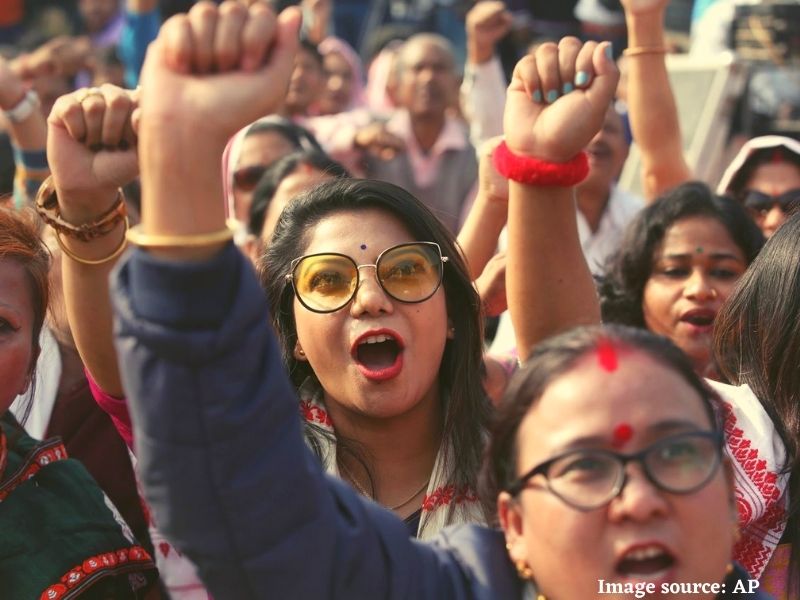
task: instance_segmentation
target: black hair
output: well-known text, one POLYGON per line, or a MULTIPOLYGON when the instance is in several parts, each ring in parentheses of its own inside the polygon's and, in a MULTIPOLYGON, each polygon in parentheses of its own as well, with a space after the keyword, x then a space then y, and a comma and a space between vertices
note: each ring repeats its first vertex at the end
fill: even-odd
POLYGON ((299 44, 298 52, 304 51, 311 55, 315 62, 319 65, 320 69, 323 69, 324 60, 322 55, 319 51, 318 46, 306 37, 301 37, 299 44))
POLYGON ((345 167, 331 158, 323 151, 314 148, 308 150, 304 149, 288 155, 271 164, 261 177, 254 191, 250 208, 248 223, 248 230, 251 235, 260 236, 262 232, 267 211, 274 195, 283 179, 295 171, 299 165, 308 165, 335 178, 343 178, 351 176, 345 167))
POLYGON ((622 324, 645 328, 643 305, 644 288, 652 273, 655 254, 668 229, 678 221, 691 217, 709 217, 717 220, 725 227, 734 242, 741 250, 748 265, 755 257, 764 243, 763 234, 740 205, 729 198, 714 196, 706 185, 698 182, 690 182, 678 186, 641 211, 627 227, 617 252, 609 259, 603 276, 599 278, 600 303, 603 322, 622 324))
POLYGON ((283 137, 298 149, 323 151, 322 147, 311 132, 306 128, 280 116, 270 116, 257 121, 247 129, 244 135, 245 138, 256 134, 272 132, 279 134, 283 137))
POLYGON ((792 543, 789 581, 795 584, 793 598, 800 592, 800 486, 800 260, 800 213, 787 220, 767 242, 761 252, 738 282, 736 287, 716 317, 714 332, 714 347, 719 368, 732 383, 748 385, 769 415, 786 449, 785 472, 790 473, 787 535, 792 543))
POLYGON ((491 421, 490 436, 481 471, 479 491, 487 521, 497 524, 497 497, 500 492, 508 489, 517 478, 518 430, 523 419, 530 409, 541 397, 552 382, 572 369, 581 358, 604 344, 636 350, 645 354, 667 368, 676 372, 699 396, 714 432, 721 432, 717 395, 695 372, 691 363, 684 353, 666 338, 651 333, 643 329, 619 325, 580 327, 551 338, 536 346, 525 364, 513 375, 501 402, 491 421))
MULTIPOLYGON (((454 328, 454 338, 447 341, 439 368, 439 380, 444 418, 442 437, 444 467, 456 489, 475 488, 483 443, 483 435, 489 404, 482 386, 483 363, 481 303, 454 237, 426 206, 403 189, 384 181, 343 179, 324 183, 298 196, 282 212, 270 243, 260 265, 261 279, 268 296, 274 325, 282 349, 283 361, 296 387, 315 375, 310 364, 295 360, 294 353, 297 336, 293 305, 294 298, 292 285, 286 278, 292 260, 303 254, 313 229, 322 219, 346 211, 381 210, 401 221, 415 240, 437 242, 449 260, 445 265, 442 285, 444 290, 448 317, 454 328)), ((347 440, 337 439, 337 450, 342 451, 347 440)))

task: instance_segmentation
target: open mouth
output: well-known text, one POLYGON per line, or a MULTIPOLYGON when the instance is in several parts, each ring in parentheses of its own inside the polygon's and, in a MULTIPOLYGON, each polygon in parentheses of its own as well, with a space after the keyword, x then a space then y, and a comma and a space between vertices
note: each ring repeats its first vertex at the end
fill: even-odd
POLYGON ((366 334, 359 338, 353 348, 352 354, 360 371, 369 379, 381 381, 395 377, 402 368, 402 359, 403 345, 399 338, 388 332, 366 334))
POLYGON ((653 544, 651 545, 634 547, 624 553, 617 563, 616 568, 617 573, 624 577, 631 579, 655 579, 665 575, 675 564, 675 557, 661 545, 653 544))
POLYGON ((705 328, 710 328, 713 324, 716 315, 715 311, 707 309, 698 309, 689 311, 681 316, 681 321, 685 322, 696 327, 705 328))

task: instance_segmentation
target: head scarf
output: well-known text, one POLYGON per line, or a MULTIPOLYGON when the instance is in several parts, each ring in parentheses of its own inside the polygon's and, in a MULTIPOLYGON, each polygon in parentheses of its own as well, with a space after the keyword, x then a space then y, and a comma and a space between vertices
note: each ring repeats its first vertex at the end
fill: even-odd
POLYGON ((350 98, 345 110, 350 110, 362 107, 365 103, 365 81, 363 65, 359 56, 348 43, 341 39, 330 35, 319 44, 318 49, 323 58, 329 54, 334 53, 339 53, 348 64, 352 72, 352 88, 350 98))

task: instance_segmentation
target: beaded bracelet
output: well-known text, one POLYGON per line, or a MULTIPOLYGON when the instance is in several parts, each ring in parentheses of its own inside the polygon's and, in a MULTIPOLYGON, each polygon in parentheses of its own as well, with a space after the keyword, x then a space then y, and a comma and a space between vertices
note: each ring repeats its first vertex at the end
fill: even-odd
MULTIPOLYGON (((107 256, 99 259, 86 259, 78 256, 66 248, 61 239, 59 231, 55 230, 55 236, 56 240, 63 254, 78 263, 91 266, 104 264, 113 260, 123 253, 127 245, 127 236, 123 234, 122 240, 118 247, 111 253, 107 256)), ((129 221, 127 215, 124 219, 126 234, 129 229, 129 221)))
POLYGON ((589 170, 587 154, 583 151, 567 162, 559 163, 541 160, 532 157, 516 155, 509 150, 504 140, 493 152, 493 163, 498 172, 505 178, 527 185, 568 187, 578 184, 588 175, 589 170))
POLYGON ((64 220, 60 215, 57 195, 50 175, 41 185, 37 194, 35 202, 36 211, 46 223, 52 227, 59 234, 75 238, 84 242, 89 242, 114 230, 118 223, 124 220, 127 214, 124 193, 120 187, 117 192, 117 198, 111 207, 92 221, 81 225, 75 225, 64 220))

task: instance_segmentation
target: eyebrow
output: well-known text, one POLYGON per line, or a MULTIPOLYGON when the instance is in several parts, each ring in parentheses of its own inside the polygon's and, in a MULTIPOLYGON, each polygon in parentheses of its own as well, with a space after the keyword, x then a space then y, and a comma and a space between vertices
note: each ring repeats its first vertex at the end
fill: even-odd
MULTIPOLYGON (((705 255, 713 259, 720 260, 733 260, 739 262, 744 263, 743 259, 733 254, 721 252, 722 253, 712 253, 705 255)), ((686 253, 679 253, 663 255, 660 260, 683 260, 692 258, 693 254, 688 252, 686 253)))

